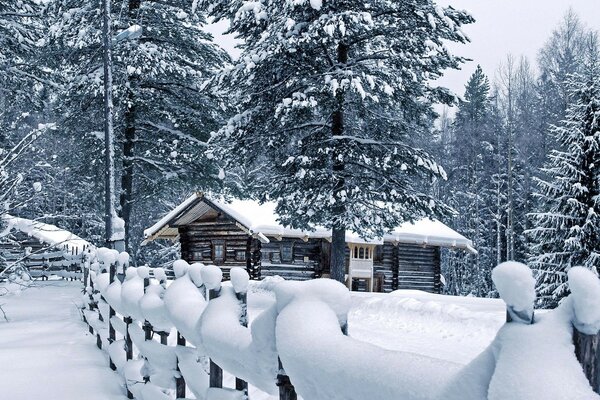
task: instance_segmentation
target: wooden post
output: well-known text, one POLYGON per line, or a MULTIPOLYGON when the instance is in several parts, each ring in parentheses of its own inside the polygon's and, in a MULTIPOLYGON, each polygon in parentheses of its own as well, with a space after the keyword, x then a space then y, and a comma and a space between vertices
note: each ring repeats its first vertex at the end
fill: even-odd
MULTIPOLYGON (((214 388, 223 388, 223 371, 211 358, 209 368, 209 387, 214 388)), ((221 292, 221 287, 219 286, 218 288, 209 290, 209 300, 211 300, 219 297, 221 292)))
MULTIPOLYGON (((186 386, 185 381, 182 374, 180 374, 180 377, 176 378, 176 397, 177 399, 181 399, 185 398, 186 394, 186 386)), ((185 347, 186 345, 186 340, 178 331, 177 333, 177 345, 185 347)), ((166 335, 165 337, 165 345, 166 343, 166 335)), ((162 335, 161 337, 161 344, 162 342, 162 335)), ((178 371, 180 371, 178 366, 178 371)))
POLYGON ((279 388, 279 400, 297 400, 297 395, 294 387, 289 378, 286 374, 280 359, 278 357, 279 371, 277 377, 277 383, 276 383, 279 388))
POLYGON ((575 347, 575 353, 578 360, 582 366, 584 372, 595 392, 600 394, 600 334, 588 335, 581 332, 574 328, 573 333, 573 340, 575 347))
MULTIPOLYGON (((116 315, 115 311, 109 303, 109 320, 108 329, 109 337, 108 339, 109 343, 113 343, 116 339, 116 333, 111 321, 112 317, 116 315)), ((114 263, 109 266, 109 284, 112 284, 114 282, 116 271, 116 266, 114 263)), ((109 355, 109 362, 111 370, 116 371, 116 366, 113 361, 109 355)))
POLYGON ((126 345, 126 360, 132 360, 133 356, 133 345, 131 337, 129 333, 129 327, 133 322, 132 318, 130 317, 124 317, 123 320, 125 322, 126 326, 126 335, 125 339, 126 345))
POLYGON ((157 332, 160 338, 160 343, 163 345, 167 345, 168 343, 167 344, 169 333, 167 332, 157 332))
MULTIPOLYGON (((237 293, 236 291, 236 297, 240 303, 241 307, 240 320, 240 324, 245 327, 249 326, 248 325, 247 304, 247 292, 243 292, 237 293)), ((248 387, 248 382, 236 377, 235 381, 236 383, 236 390, 243 391, 247 399, 249 398, 248 387)))

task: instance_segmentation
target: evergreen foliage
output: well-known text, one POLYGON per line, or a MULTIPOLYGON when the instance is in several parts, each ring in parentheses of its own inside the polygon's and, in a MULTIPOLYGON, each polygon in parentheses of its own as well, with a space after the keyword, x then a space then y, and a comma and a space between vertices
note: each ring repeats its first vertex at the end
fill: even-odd
POLYGON ((431 105, 436 102, 451 103, 454 98, 448 91, 429 84, 447 68, 456 68, 462 60, 449 54, 442 41, 465 42, 459 26, 474 21, 468 14, 450 8, 436 7, 432 1, 406 2, 383 0, 366 3, 355 0, 246 2, 238 1, 203 1, 204 6, 218 19, 231 18, 231 30, 244 40, 243 53, 234 67, 223 75, 222 81, 235 97, 239 112, 212 138, 213 152, 230 170, 239 165, 263 164, 263 179, 266 184, 256 190, 255 197, 277 200, 282 223, 302 229, 318 224, 333 228, 333 253, 340 249, 341 259, 332 254, 332 277, 343 279, 344 231, 351 230, 368 237, 381 234, 405 221, 441 213, 445 208, 433 200, 416 182, 429 177, 444 176, 444 172, 425 151, 411 146, 410 137, 426 130, 433 115, 431 105))
POLYGON ((552 152, 544 172, 549 176, 546 180, 539 180, 540 194, 544 208, 533 215, 535 228, 529 231, 536 243, 532 248, 535 253, 529 264, 538 271, 538 288, 543 306, 554 307, 568 293, 566 272, 572 266, 584 266, 598 273, 600 264, 600 221, 598 217, 600 210, 600 68, 597 36, 591 36, 588 40, 587 56, 582 72, 571 75, 568 84, 570 102, 567 109, 566 118, 559 124, 552 127, 551 131, 561 148, 552 152))

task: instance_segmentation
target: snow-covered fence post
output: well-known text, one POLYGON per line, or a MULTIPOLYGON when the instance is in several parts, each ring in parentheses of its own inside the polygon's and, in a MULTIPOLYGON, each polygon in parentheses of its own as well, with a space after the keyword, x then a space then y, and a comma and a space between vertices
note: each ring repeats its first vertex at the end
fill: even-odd
POLYGON ((501 297, 507 305, 507 322, 516 322, 526 324, 532 324, 534 321, 534 302, 536 297, 535 290, 535 280, 529 267, 521 263, 510 261, 499 264, 492 272, 492 279, 501 297))
MULTIPOLYGON (((240 313, 240 324, 245 327, 248 326, 247 303, 247 294, 249 283, 249 275, 246 270, 238 267, 235 267, 230 270, 230 277, 235 293, 236 297, 240 303, 241 312, 240 313)), ((243 391, 246 397, 248 397, 248 383, 240 378, 236 377, 235 381, 236 383, 236 390, 243 391)))
POLYGON ((297 400, 297 395, 294 387, 284 369, 281 361, 278 357, 278 368, 277 381, 276 383, 279 388, 279 400, 297 400))
MULTIPOLYGON (((116 334, 115 329, 112 323, 112 318, 117 315, 114 309, 109 303, 109 335, 108 342, 113 343, 116 339, 116 334)), ((109 267, 109 285, 113 283, 115 279, 116 273, 116 267, 117 269, 116 263, 112 262, 109 267)), ((116 371, 116 366, 113 361, 109 355, 109 362, 111 370, 116 371)))
POLYGON ((575 351, 577 359, 581 363, 583 370, 593 389, 596 393, 600 393, 600 281, 596 275, 592 271, 582 267, 573 267, 568 272, 568 282, 571 293, 570 299, 573 310, 573 342, 575 346, 575 351))
MULTIPOLYGON (((206 288, 208 289, 209 301, 218 298, 221 293, 222 272, 220 268, 212 266, 207 266, 203 271, 203 278, 206 288)), ((223 370, 210 358, 209 365, 209 387, 214 388, 223 388, 223 370)))

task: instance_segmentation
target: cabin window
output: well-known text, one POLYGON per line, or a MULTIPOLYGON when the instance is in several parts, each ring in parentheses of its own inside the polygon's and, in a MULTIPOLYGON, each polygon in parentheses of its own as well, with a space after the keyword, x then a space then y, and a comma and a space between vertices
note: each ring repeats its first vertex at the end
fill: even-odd
POLYGON ((359 257, 357 258, 364 259, 365 257, 365 249, 362 247, 360 247, 359 250, 359 257))
POLYGON ((225 242, 223 241, 215 241, 217 242, 213 242, 213 262, 217 263, 222 262, 224 261, 225 257, 225 242))
POLYGON ((277 252, 272 252, 270 255, 271 262, 276 263, 280 263, 281 261, 280 252, 275 251, 277 252))
POLYGON ((236 261, 245 261, 246 259, 246 252, 242 250, 238 250, 237 252, 236 250, 236 257, 235 255, 236 261))
POLYGON ((283 244, 281 247, 281 257, 282 261, 287 262, 289 262, 293 261, 293 249, 291 244, 283 244))
POLYGON ((354 247, 354 254, 353 258, 357 259, 358 257, 358 247, 354 247))
POLYGON ((379 262, 379 263, 383 262, 383 246, 375 246, 374 257, 373 257, 375 262, 379 262))

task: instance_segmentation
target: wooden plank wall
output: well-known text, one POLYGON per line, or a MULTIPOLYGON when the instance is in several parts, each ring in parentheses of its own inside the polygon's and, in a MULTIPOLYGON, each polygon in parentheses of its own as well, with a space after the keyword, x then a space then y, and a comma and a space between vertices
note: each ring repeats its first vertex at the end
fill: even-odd
POLYGON ((191 263, 195 262, 212 263, 221 267, 225 279, 229 279, 229 270, 233 267, 239 267, 246 268, 253 279, 260 279, 260 242, 250 236, 236 225, 235 222, 224 216, 219 216, 215 220, 205 221, 198 221, 179 228, 181 248, 181 258, 191 263), (225 256, 222 262, 213 262, 213 248, 214 244, 225 244, 225 256))

